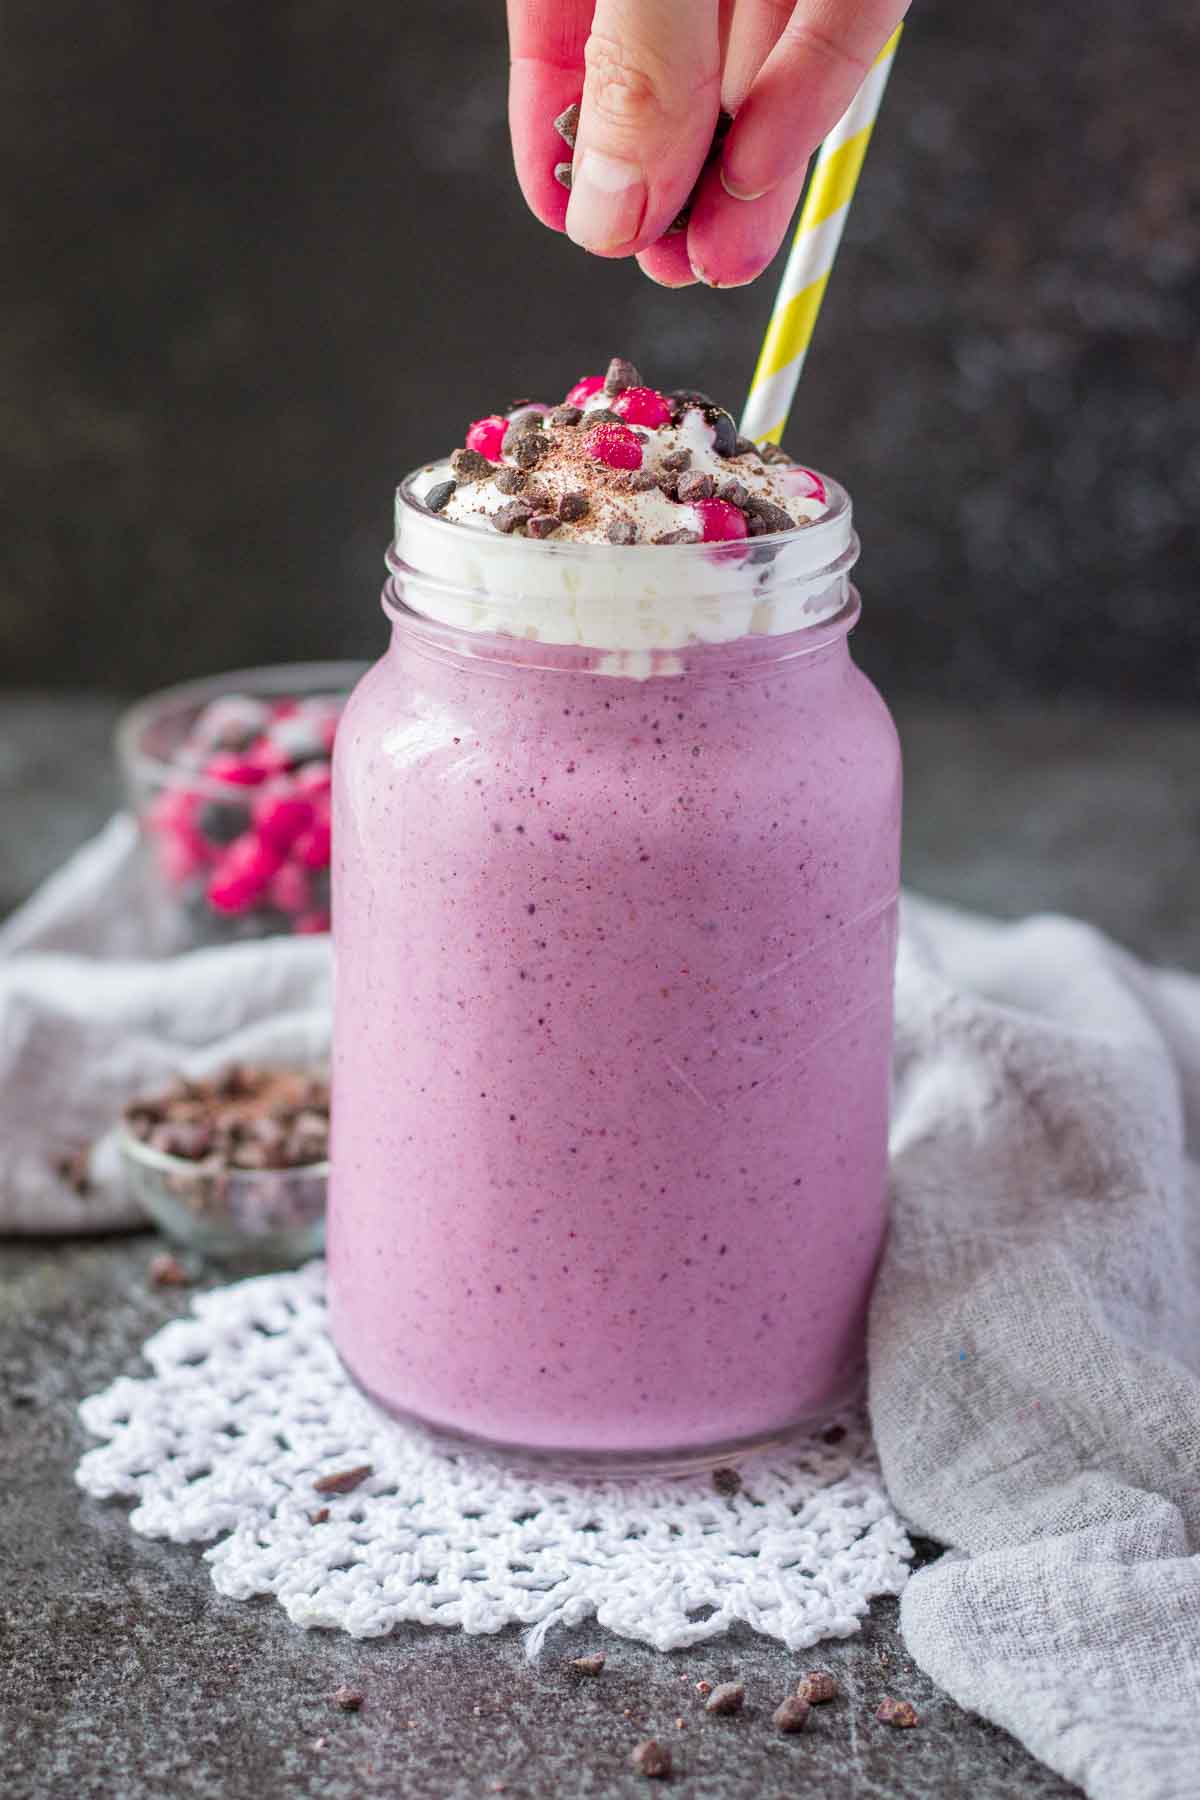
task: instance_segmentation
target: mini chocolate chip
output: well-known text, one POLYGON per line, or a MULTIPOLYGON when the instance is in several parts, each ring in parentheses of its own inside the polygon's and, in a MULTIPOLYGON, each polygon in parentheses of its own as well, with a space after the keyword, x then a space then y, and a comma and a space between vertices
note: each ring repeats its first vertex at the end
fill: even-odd
POLYGON ((796 1692, 798 1697, 805 1700, 811 1705, 830 1703, 838 1696, 839 1686, 832 1674, 826 1671, 811 1671, 799 1683, 796 1692))
POLYGON ((644 492, 652 490, 658 487, 658 477, 651 471, 645 468, 627 472, 625 483, 628 492, 644 492))
POLYGON ((525 400, 512 402, 508 416, 509 430, 517 432, 532 428, 540 428, 548 410, 544 404, 525 400))
POLYGON ((690 469, 693 452, 685 447, 671 452, 660 460, 660 468, 680 472, 690 469))
POLYGON ((347 1685, 341 1685, 335 1691, 333 1697, 335 1704, 341 1709, 347 1711, 357 1711, 361 1709, 364 1697, 361 1692, 347 1685))
POLYGON ((758 454, 758 448, 752 439, 738 435, 735 454, 742 455, 758 454))
POLYGON ((572 162, 564 161, 554 165, 553 172, 555 180, 566 189, 570 190, 572 183, 572 162))
POLYGON ((575 145, 580 113, 580 103, 576 102, 567 107, 554 121, 554 128, 560 137, 573 149, 575 145))
POLYGON ((759 496, 751 496, 746 505, 745 510, 750 517, 761 521, 766 531, 771 532, 789 530, 793 527, 793 520, 787 511, 774 503, 759 496))
POLYGON ((189 1278, 185 1270, 176 1257, 168 1252, 160 1252, 153 1257, 149 1266, 149 1278, 154 1287, 178 1287, 187 1285, 189 1278))
POLYGON ((431 512, 438 513, 444 509, 457 488, 457 482, 451 479, 435 484, 427 493, 425 497, 425 504, 431 512))
POLYGON ((681 209, 666 229, 665 235, 676 235, 686 230, 691 214, 691 204, 689 200, 681 209))
POLYGON ((506 535, 511 534, 519 528, 524 526, 533 514, 534 508, 524 499, 514 499, 499 508, 492 516, 492 523, 495 528, 506 535))
POLYGON ((577 426, 583 417, 582 409, 576 406, 564 404, 560 406, 553 408, 547 416, 547 422, 553 426, 572 427, 577 426))
POLYGON ((657 1779, 666 1779, 671 1775, 672 1761, 669 1750, 655 1739, 647 1739, 638 1744, 631 1753, 631 1761, 635 1769, 648 1778, 657 1779))
POLYGON ((767 534, 768 527, 765 522, 754 514, 747 510, 747 533, 750 538, 767 534))
POLYGON ((535 513, 529 520, 526 529, 529 536, 536 539, 542 539, 551 535, 558 530, 560 523, 558 516, 552 512, 535 513))
POLYGON ((199 1161, 208 1154, 212 1146, 212 1133, 209 1127, 199 1122, 178 1121, 161 1124, 152 1130, 149 1140, 151 1147, 164 1154, 192 1161, 199 1161))
POLYGON ((900 1728, 913 1728, 919 1723, 919 1716, 912 1704, 905 1700, 885 1697, 876 1711, 875 1718, 885 1724, 900 1728))
POLYGON ((535 467, 550 447, 550 441, 540 430, 530 429, 521 432, 510 445, 511 453, 518 466, 527 471, 535 467))
POLYGON ((656 477, 657 486, 664 496, 673 501, 677 500, 677 492, 678 478, 673 472, 660 472, 656 477))
POLYGON ((781 446, 773 443, 765 443, 759 448, 759 453, 763 461, 768 464, 791 464, 793 459, 781 446))
POLYGON ((625 426, 626 422, 620 415, 607 408, 597 408, 586 413, 583 421, 586 429, 599 425, 616 425, 625 426))
POLYGON ((717 490, 718 497, 730 504, 744 508, 749 500, 750 492, 745 484, 735 479, 731 479, 723 483, 717 490))
POLYGON ((725 1466, 714 1469, 712 1473, 712 1485, 716 1492, 725 1496, 735 1495, 742 1490, 742 1479, 737 1469, 733 1467, 725 1466))
POLYGON ((331 1473, 317 1479, 313 1483, 314 1490, 321 1494, 331 1494, 344 1495, 353 1491, 373 1473, 373 1465, 360 1465, 348 1469, 331 1473))
POLYGON ((720 1715, 729 1715, 737 1713, 743 1709, 745 1698, 745 1687, 741 1681, 723 1683, 714 1688, 704 1703, 707 1712, 720 1715))
POLYGON ((660 545, 695 544, 703 541, 700 534, 690 530, 681 529, 676 531, 659 534, 651 541, 655 544, 660 545))
POLYGON ((568 523, 575 522, 585 517, 590 509, 590 502, 586 493, 580 492, 570 492, 562 496, 558 508, 560 520, 568 523))
POLYGON ((497 489, 507 495, 518 494, 526 488, 527 476, 522 470, 506 465, 499 468, 496 473, 495 482, 497 489))
POLYGON ((688 504, 712 497, 715 491, 715 482, 711 476, 701 471, 689 471, 680 475, 677 485, 677 498, 682 503, 688 504))
POLYGON ((642 386, 641 377, 635 365, 627 359, 614 356, 609 363, 604 382, 604 393, 613 397, 628 388, 642 386))
POLYGON ((476 481, 488 479, 494 472, 494 465, 480 453, 470 448, 460 447, 454 451, 450 459, 451 467, 456 477, 464 481, 476 481))
POLYGON ((327 1522, 330 1516, 330 1510, 328 1506, 323 1506, 307 1516, 310 1525, 315 1526, 327 1522))
POLYGON ((785 1733, 794 1733, 804 1730, 811 1710, 808 1702, 795 1694, 785 1699, 773 1714, 773 1722, 778 1730, 785 1733))
POLYGON ((605 1653, 598 1652, 571 1659, 570 1664, 571 1669, 580 1675, 589 1676, 597 1676, 603 1671, 606 1660, 605 1653))
POLYGON ((606 536, 611 543, 621 545, 631 545, 637 542, 639 534, 637 526, 631 520, 621 519, 616 519, 607 527, 606 536))
POLYGON ((714 415, 709 415, 709 421, 714 429, 714 440, 713 447, 716 453, 725 458, 735 455, 738 436, 735 424, 730 414, 722 409, 717 409, 714 415))

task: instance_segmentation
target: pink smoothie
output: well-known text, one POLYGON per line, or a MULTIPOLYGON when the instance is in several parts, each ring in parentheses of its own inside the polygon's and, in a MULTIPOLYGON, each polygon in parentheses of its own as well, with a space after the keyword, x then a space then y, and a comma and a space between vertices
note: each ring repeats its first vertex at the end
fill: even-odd
POLYGON ((688 652, 650 679, 475 658, 399 622, 388 655, 366 676, 341 719, 335 763, 336 1046, 329 1252, 334 1335, 351 1373, 389 1409, 474 1438, 547 1451, 661 1456, 768 1438, 823 1410, 853 1388, 862 1367, 864 1310, 884 1228, 886 1122, 898 860, 899 762, 890 715, 848 655, 849 607, 839 621, 804 632, 804 653, 781 656, 780 641, 688 652))

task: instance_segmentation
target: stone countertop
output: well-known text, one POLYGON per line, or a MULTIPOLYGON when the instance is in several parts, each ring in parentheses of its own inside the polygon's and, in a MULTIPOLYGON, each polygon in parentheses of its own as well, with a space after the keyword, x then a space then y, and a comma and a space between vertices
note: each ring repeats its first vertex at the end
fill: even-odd
MULTIPOLYGON (((147 1542, 129 1533, 125 1507, 85 1500, 70 1477, 86 1438, 74 1415, 79 1399, 123 1372, 139 1373, 139 1346, 159 1324, 187 1308, 187 1293, 152 1289, 146 1271, 157 1240, 142 1233, 120 1239, 7 1243, 0 1258, 0 1473, 6 1505, 0 1541, 9 1573, 0 1592, 0 1695, 6 1720, 5 1786, 12 1795, 275 1800, 358 1800, 371 1795, 456 1800, 502 1792, 516 1800, 646 1793, 646 1782, 627 1767, 630 1746, 651 1733, 670 1743, 679 1771, 667 1790, 704 1798, 805 1795, 867 1800, 1065 1799, 1078 1791, 1035 1764, 1009 1736, 959 1709, 918 1674, 899 1643, 895 1602, 877 1603, 860 1636, 795 1656, 747 1632, 666 1657, 587 1627, 553 1638, 541 1662, 529 1665, 515 1631, 484 1639, 410 1627, 378 1642, 295 1629, 274 1602, 234 1603, 214 1593, 199 1548, 147 1542), (834 1670, 846 1697, 819 1712, 797 1740, 775 1734, 768 1716, 801 1672, 815 1665, 834 1670), (692 1684, 738 1676, 748 1685, 748 1711, 738 1719, 708 1719, 692 1684), (885 1692, 913 1700, 923 1717, 917 1731, 891 1732, 872 1717, 885 1692), (609 1660, 597 1681, 571 1678, 562 1659, 601 1647, 609 1660), (361 1712, 341 1713, 331 1695, 344 1682, 365 1694, 361 1712)), ((1194 794, 1200 722, 1142 712, 1122 717, 1062 709, 990 717, 926 705, 897 708, 908 759, 907 880, 927 892, 1010 916, 1046 906, 1082 910, 1142 952, 1200 967, 1200 923, 1191 904, 1200 827, 1194 794)), ((14 903, 104 816, 115 795, 105 747, 115 707, 97 699, 4 696, 0 711, 0 911, 14 903)))

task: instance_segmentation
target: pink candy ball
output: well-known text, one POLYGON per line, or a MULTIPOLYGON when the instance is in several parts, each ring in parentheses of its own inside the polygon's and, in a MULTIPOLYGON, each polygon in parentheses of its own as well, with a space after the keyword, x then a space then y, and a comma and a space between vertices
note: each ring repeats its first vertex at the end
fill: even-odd
POLYGON ((493 463, 500 463, 503 441, 508 429, 508 420, 500 415, 489 415, 473 422, 469 427, 465 439, 466 447, 477 452, 493 463))
POLYGON ((630 424, 654 429, 669 424, 671 417, 671 408, 664 396, 658 391, 648 387, 633 387, 624 390, 612 401, 612 409, 630 424))
POLYGON ((747 538, 748 532, 745 514, 736 506, 720 499, 706 499, 694 503, 694 508, 703 541, 729 541, 747 538))
POLYGON ((585 376, 579 379, 567 394, 565 404, 582 407, 595 394, 604 388, 604 376, 595 376, 585 376))
POLYGON ((597 460, 613 468, 631 470, 640 468, 643 458, 641 443, 628 427, 602 424, 589 431, 586 440, 586 448, 589 454, 597 460))

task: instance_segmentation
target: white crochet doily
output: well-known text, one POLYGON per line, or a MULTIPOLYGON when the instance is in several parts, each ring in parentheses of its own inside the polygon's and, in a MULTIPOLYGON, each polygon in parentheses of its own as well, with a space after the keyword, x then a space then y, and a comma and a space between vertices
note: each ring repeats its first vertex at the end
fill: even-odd
POLYGON ((133 1498, 132 1529, 179 1543, 217 1540, 206 1554, 217 1590, 234 1599, 272 1593, 299 1626, 341 1628, 357 1637, 382 1635, 404 1621, 492 1633, 512 1623, 529 1628, 528 1650, 535 1655, 549 1629, 590 1620, 665 1651, 717 1637, 739 1620, 795 1650, 856 1632, 873 1596, 901 1591, 912 1548, 885 1495, 869 1438, 860 1419, 846 1416, 821 1438, 742 1460, 740 1492, 723 1495, 708 1476, 579 1482, 516 1474, 474 1454, 446 1451, 381 1417, 349 1383, 326 1336, 323 1263, 263 1277, 195 1296, 190 1313, 159 1330, 145 1346, 150 1378, 121 1378, 80 1406, 84 1426, 107 1442, 83 1455, 75 1478, 91 1496, 133 1498), (322 1493, 317 1480, 368 1466, 372 1472, 348 1493, 322 1493))

